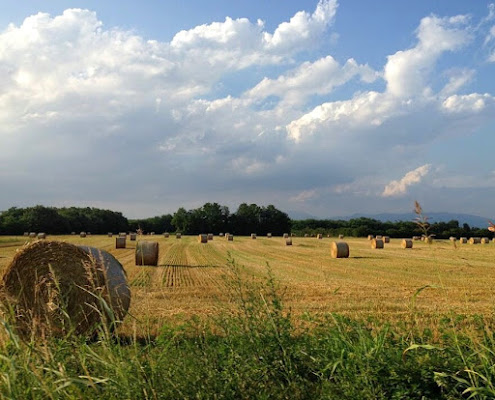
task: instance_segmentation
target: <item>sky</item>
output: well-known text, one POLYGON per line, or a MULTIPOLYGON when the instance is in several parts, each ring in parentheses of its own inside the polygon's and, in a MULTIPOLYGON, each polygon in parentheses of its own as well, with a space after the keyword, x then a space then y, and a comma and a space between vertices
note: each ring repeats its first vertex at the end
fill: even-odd
POLYGON ((47 206, 91 206, 119 211, 129 218, 143 218, 198 207, 207 202, 217 202, 235 211, 240 203, 273 204, 283 211, 325 218, 362 213, 411 212, 417 199, 425 211, 465 213, 495 218, 495 166, 492 161, 495 150, 495 4, 488 1, 429 1, 303 0, 233 2, 225 0, 151 1, 121 1, 117 6, 109 2, 64 0, 15 2, 0 0, 0 210, 41 204, 47 206))

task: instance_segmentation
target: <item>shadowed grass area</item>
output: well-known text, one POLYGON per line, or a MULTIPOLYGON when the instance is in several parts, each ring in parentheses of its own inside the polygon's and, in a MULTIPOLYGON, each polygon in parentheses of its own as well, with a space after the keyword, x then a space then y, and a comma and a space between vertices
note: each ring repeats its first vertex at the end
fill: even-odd
POLYGON ((64 339, 24 342, 17 337, 8 322, 4 321, 0 346, 0 398, 21 399, 330 399, 425 399, 494 398, 495 392, 493 387, 495 356, 493 318, 485 316, 442 315, 434 331, 417 326, 416 300, 431 288, 417 288, 406 319, 393 325, 371 319, 361 321, 335 314, 320 315, 302 314, 295 325, 291 310, 283 306, 287 288, 281 286, 268 265, 265 269, 264 279, 250 278, 244 268, 229 260, 223 285, 230 306, 208 319, 192 317, 181 324, 163 325, 157 335, 130 334, 113 336, 105 329, 100 330, 98 337, 90 341, 70 336, 64 339))

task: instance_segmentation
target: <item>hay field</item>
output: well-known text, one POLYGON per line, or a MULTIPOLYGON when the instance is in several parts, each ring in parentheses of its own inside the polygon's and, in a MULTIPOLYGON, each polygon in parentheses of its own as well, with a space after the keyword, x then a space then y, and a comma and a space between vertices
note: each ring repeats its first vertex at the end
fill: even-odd
MULTIPOLYGON (((492 315, 495 302, 495 244, 455 245, 447 240, 437 240, 431 245, 415 241, 413 249, 401 249, 401 239, 394 239, 382 249, 373 250, 367 238, 345 238, 350 248, 350 259, 330 259, 330 243, 336 239, 293 238, 293 246, 286 246, 282 237, 264 238, 235 237, 233 243, 217 236, 206 244, 198 243, 197 236, 184 236, 180 239, 157 236, 142 238, 158 241, 160 246, 159 267, 134 266, 135 242, 127 240, 127 249, 115 249, 115 237, 94 235, 86 238, 75 236, 60 236, 47 238, 98 247, 112 253, 122 264, 126 270, 132 293, 130 313, 133 317, 127 318, 122 330, 127 333, 146 332, 153 333, 164 324, 183 321, 193 316, 208 318, 229 306, 225 278, 228 273, 227 262, 228 254, 242 267, 247 279, 265 277, 267 262, 285 292, 284 301, 294 314, 335 312, 359 319, 373 318, 397 323, 413 315, 428 325, 448 313, 492 315)), ((0 272, 4 270, 16 252, 28 239, 22 237, 0 237, 0 272)))

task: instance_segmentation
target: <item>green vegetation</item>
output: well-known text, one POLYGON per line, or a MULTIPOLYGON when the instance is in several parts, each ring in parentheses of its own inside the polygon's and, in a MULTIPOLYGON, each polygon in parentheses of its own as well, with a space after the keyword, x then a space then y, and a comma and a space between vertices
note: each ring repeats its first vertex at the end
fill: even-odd
POLYGON ((210 399, 268 399, 455 399, 464 398, 485 399, 494 397, 495 364, 493 325, 482 319, 451 316, 442 319, 441 338, 434 339, 428 329, 420 332, 415 328, 413 310, 409 323, 393 326, 374 324, 372 320, 360 322, 332 314, 317 319, 306 315, 296 326, 290 312, 283 305, 283 292, 274 280, 269 267, 264 281, 241 279, 241 268, 231 261, 226 287, 235 307, 208 322, 193 319, 179 326, 163 326, 158 336, 111 336, 103 329, 96 340, 91 341, 70 337, 64 339, 21 342, 5 321, 3 339, 0 343, 0 397, 8 399, 176 399, 181 398, 210 399))

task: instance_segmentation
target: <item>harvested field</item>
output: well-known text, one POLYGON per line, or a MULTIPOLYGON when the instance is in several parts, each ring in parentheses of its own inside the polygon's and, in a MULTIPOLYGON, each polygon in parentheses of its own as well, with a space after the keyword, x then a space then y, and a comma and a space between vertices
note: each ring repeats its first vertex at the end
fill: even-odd
MULTIPOLYGON (((371 249, 367 238, 349 238, 350 258, 333 260, 330 255, 330 243, 309 238, 293 238, 293 246, 286 246, 283 237, 265 238, 236 237, 235 241, 218 240, 205 244, 197 243, 197 236, 183 236, 181 241, 171 241, 159 236, 154 237, 160 247, 159 267, 134 266, 135 242, 130 242, 126 249, 115 249, 114 238, 96 235, 84 238, 69 235, 51 238, 72 243, 98 247, 114 255, 125 268, 132 291, 130 314, 136 317, 127 319, 122 329, 129 333, 141 325, 158 329, 165 322, 181 321, 194 315, 204 319, 228 306, 225 277, 229 272, 227 265, 229 255, 241 268, 241 273, 248 279, 265 279, 268 263, 274 276, 285 291, 285 302, 296 316, 304 312, 321 313, 336 312, 358 318, 374 317, 382 320, 397 321, 410 314, 413 306, 417 319, 427 321, 452 311, 457 313, 491 315, 495 298, 495 278, 493 260, 495 256, 495 244, 491 243, 484 246, 457 246, 448 240, 437 240, 432 244, 418 242, 406 252, 401 247, 401 239, 391 239, 385 248, 377 251, 371 249), (425 287, 413 302, 414 293, 425 287)), ((29 240, 20 236, 0 238, 0 269, 4 270, 19 247, 29 240)))

